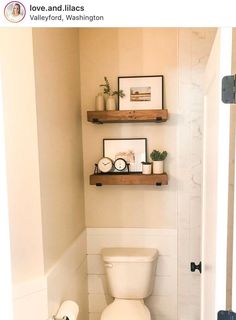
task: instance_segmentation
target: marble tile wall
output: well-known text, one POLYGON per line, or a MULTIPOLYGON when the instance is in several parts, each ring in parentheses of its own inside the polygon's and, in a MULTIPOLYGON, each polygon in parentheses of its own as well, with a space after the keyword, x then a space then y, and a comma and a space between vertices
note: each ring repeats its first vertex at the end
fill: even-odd
POLYGON ((178 319, 183 320, 198 320, 200 317, 200 275, 198 271, 194 273, 190 273, 190 261, 198 263, 201 259, 201 196, 202 174, 202 149, 203 143, 202 139, 203 119, 203 103, 204 95, 203 91, 204 77, 204 71, 214 37, 215 29, 179 29, 179 103, 178 114, 179 118, 178 135, 178 215, 178 319))

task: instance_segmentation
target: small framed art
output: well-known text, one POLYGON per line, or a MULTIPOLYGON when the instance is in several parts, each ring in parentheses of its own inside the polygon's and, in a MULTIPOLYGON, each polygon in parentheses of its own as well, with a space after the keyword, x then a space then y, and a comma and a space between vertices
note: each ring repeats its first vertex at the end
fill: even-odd
POLYGON ((163 79, 164 79, 163 75, 154 75, 150 76, 130 76, 118 77, 118 91, 121 90, 124 92, 124 97, 119 97, 119 101, 118 106, 119 110, 138 110, 159 109, 163 109, 163 103, 164 105, 163 96, 163 79))
POLYGON ((126 139, 103 139, 103 156, 111 159, 114 161, 119 158, 124 159, 129 165, 129 172, 142 172, 142 162, 145 162, 147 159, 147 138, 128 138, 126 139))

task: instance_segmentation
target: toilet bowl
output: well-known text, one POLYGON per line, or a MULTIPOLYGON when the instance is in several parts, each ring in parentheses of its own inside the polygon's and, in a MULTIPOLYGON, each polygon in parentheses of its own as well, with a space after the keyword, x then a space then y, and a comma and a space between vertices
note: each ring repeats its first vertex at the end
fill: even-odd
POLYGON ((144 303, 143 300, 137 300, 119 299, 115 299, 114 301, 105 308, 101 316, 101 320, 151 320, 151 318, 149 310, 144 303))
POLYGON ((101 320, 151 320, 150 313, 147 307, 144 303, 143 299, 147 297, 151 294, 153 287, 158 253, 156 249, 150 248, 104 248, 101 252, 106 272, 108 282, 108 286, 110 290, 111 296, 116 299, 104 309, 101 316, 101 320))

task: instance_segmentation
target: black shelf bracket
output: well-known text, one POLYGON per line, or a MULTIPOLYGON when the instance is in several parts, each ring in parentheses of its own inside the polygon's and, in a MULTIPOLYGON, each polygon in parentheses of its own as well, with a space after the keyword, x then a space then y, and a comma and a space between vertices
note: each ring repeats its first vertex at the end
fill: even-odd
POLYGON ((101 187, 102 185, 102 183, 96 183, 97 188, 98 187, 101 187))
POLYGON ((156 120, 154 120, 158 123, 164 122, 163 121, 162 117, 156 117, 156 120))
POLYGON ((103 124, 103 122, 102 122, 97 118, 93 118, 92 121, 92 123, 97 124, 103 124))

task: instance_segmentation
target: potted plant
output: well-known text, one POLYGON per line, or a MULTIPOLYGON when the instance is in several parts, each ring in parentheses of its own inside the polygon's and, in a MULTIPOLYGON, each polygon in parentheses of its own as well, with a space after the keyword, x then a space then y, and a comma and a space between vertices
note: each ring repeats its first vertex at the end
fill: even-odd
POLYGON ((151 152, 150 157, 153 161, 153 173, 156 174, 162 174, 164 171, 164 160, 165 160, 167 156, 167 152, 166 151, 162 151, 156 150, 155 149, 151 152))
POLYGON ((105 83, 100 85, 102 88, 103 86, 103 93, 106 95, 108 95, 106 102, 106 110, 115 110, 116 108, 115 98, 114 96, 116 95, 121 98, 125 96, 123 90, 115 91, 112 90, 109 82, 107 78, 108 77, 104 77, 105 83))
POLYGON ((151 174, 152 170, 152 163, 150 162, 144 162, 143 160, 142 165, 142 174, 151 174))

